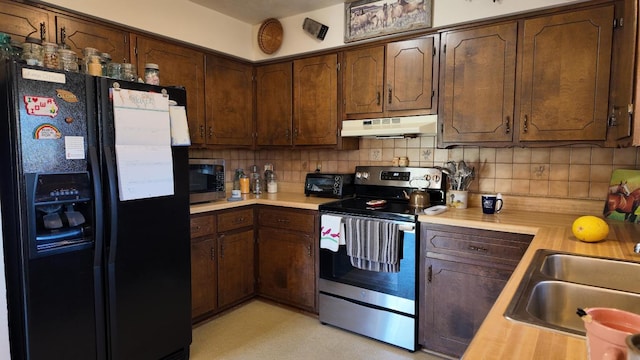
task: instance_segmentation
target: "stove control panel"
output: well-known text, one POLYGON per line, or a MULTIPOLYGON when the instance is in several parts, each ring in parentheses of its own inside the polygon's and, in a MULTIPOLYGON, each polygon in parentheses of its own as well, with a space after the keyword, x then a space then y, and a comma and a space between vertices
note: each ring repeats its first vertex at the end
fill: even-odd
POLYGON ((355 174, 355 185, 368 185, 387 186, 428 189, 443 190, 446 185, 446 181, 441 170, 435 168, 421 167, 397 167, 375 166, 357 166, 355 174))

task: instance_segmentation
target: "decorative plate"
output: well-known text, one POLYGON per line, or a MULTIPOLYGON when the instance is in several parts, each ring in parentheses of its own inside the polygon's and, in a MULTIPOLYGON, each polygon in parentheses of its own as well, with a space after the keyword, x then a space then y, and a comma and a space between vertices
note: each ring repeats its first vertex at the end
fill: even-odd
POLYGON ((278 19, 273 18, 269 18, 263 22, 258 32, 257 38, 258 44, 260 48, 263 52, 267 54, 271 54, 278 50, 282 44, 283 34, 283 29, 281 24, 278 19))

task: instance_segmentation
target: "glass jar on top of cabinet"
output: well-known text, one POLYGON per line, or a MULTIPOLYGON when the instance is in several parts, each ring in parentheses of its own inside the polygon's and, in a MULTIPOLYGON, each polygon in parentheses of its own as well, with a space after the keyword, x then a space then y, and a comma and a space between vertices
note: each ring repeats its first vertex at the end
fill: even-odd
POLYGON ((10 35, 4 33, 0 33, 0 59, 3 60, 8 59, 12 59, 13 57, 13 50, 11 46, 11 39, 10 35))
POLYGON ((145 83, 147 84, 156 85, 160 85, 159 72, 159 66, 156 64, 152 63, 149 63, 145 64, 145 83))
POLYGON ((99 56, 100 54, 98 49, 90 47, 85 47, 83 50, 83 56, 81 70, 83 73, 88 74, 88 65, 91 60, 90 56, 99 56))
POLYGON ((79 68, 77 54, 73 50, 65 49, 60 49, 58 50, 60 65, 60 69, 65 71, 74 72, 78 72, 79 68))
POLYGON ((123 63, 122 66, 121 78, 122 80, 131 81, 136 81, 137 79, 137 72, 135 67, 134 64, 130 63, 123 63))
POLYGON ((43 66, 43 54, 42 41, 39 39, 31 37, 27 37, 23 45, 23 50, 22 57, 28 65, 43 66))
POLYGON ((43 63, 44 67, 51 69, 59 69, 60 67, 58 56, 58 46, 56 43, 42 42, 43 52, 43 63))

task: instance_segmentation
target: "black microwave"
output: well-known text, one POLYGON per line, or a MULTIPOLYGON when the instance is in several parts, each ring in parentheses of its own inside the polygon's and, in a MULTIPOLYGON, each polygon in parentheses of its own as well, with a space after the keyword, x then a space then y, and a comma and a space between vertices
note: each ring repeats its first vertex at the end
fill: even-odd
POLYGON ((353 195, 355 191, 354 180, 354 173, 346 174, 312 173, 307 173, 305 181, 305 196, 314 195, 321 197, 341 198, 353 195))
POLYGON ((189 160, 189 174, 190 204, 217 200, 226 198, 225 185, 225 161, 222 159, 199 159, 193 158, 189 160))

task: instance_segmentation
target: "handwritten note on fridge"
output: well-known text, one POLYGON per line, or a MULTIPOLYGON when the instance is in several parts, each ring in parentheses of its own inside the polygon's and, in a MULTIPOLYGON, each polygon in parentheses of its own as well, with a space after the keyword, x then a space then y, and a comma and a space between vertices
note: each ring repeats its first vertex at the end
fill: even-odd
POLYGON ((171 134, 169 108, 169 98, 161 94, 122 89, 111 89, 113 98, 114 114, 116 159, 118 174, 119 197, 121 201, 164 196, 174 194, 173 169, 171 147, 171 134))

